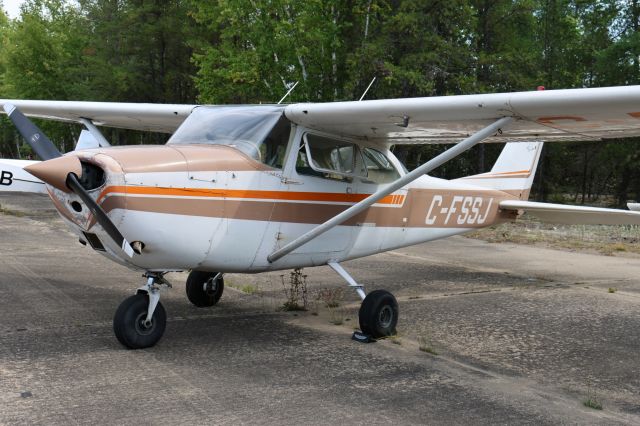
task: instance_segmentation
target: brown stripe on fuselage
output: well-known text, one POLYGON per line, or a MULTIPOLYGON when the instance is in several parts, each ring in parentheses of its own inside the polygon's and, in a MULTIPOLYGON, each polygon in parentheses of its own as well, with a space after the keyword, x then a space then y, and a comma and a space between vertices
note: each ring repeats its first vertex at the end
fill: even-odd
MULTIPOLYGON (((346 226, 358 226, 362 224, 370 224, 383 227, 398 227, 479 228, 496 222, 515 219, 513 213, 499 211, 499 201, 515 198, 501 191, 445 191, 418 189, 410 189, 403 207, 397 208, 374 206, 345 222, 346 226), (470 201, 481 202, 477 209, 482 222, 476 221, 472 223, 465 222, 461 223, 463 203, 467 201, 467 210, 471 209, 470 201), (441 209, 455 207, 455 213, 442 213, 441 209), (431 214, 432 223, 427 223, 427 213, 431 214), (455 201, 454 197, 463 198, 455 201), (436 205, 435 211, 431 203, 436 205), (434 203, 434 197, 438 197, 434 203)), ((279 201, 267 201, 228 199, 212 199, 173 197, 139 197, 128 195, 113 194, 101 204, 106 213, 117 208, 138 211, 181 215, 264 221, 313 224, 320 224, 347 209, 348 205, 279 201)))
POLYGON ((181 152, 187 160, 189 171, 272 171, 276 170, 257 160, 250 157, 241 151, 230 146, 218 145, 206 145, 170 145, 175 149, 181 152))
POLYGON ((156 145, 117 147, 104 148, 90 151, 95 152, 109 156, 119 163, 125 173, 179 172, 212 171, 273 171, 274 169, 248 156, 241 151, 229 146, 201 144, 203 145, 156 145))
POLYGON ((584 117, 576 116, 571 116, 567 115, 565 116, 546 116, 540 117, 535 121, 542 124, 556 124, 555 121, 570 121, 579 122, 588 121, 584 117))
POLYGON ((521 200, 528 200, 531 188, 526 188, 528 189, 512 189, 508 190, 504 189, 501 189, 501 192, 503 192, 521 200))

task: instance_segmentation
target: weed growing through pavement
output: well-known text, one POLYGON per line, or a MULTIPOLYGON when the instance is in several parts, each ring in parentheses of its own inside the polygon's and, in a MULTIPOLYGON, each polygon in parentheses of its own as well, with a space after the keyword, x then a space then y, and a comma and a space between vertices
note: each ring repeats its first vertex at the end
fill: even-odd
POLYGON ((243 285, 237 284, 229 279, 229 278, 224 277, 226 278, 226 282, 225 284, 229 287, 231 287, 243 292, 243 293, 250 294, 255 294, 258 290, 258 289, 255 285, 249 284, 243 285))
POLYGON ((612 287, 608 288, 608 293, 614 293, 618 290, 615 288, 612 287))
POLYGON ((418 336, 418 338, 419 350, 423 352, 429 353, 433 355, 438 355, 438 352, 433 348, 433 344, 430 337, 427 333, 424 333, 418 336))
POLYGON ((0 207, 0 214, 5 215, 13 216, 18 217, 23 217, 27 215, 23 212, 9 209, 3 208, 1 205, 0 207))
POLYGON ((332 307, 328 308, 329 310, 329 318, 330 322, 334 325, 342 325, 346 320, 346 311, 343 307, 337 306, 339 307, 332 307))
POLYGON ((294 269, 290 274, 288 286, 285 282, 285 276, 281 274, 281 278, 284 292, 287 299, 282 306, 283 311, 306 311, 308 306, 307 291, 307 275, 303 274, 301 269, 294 269))
POLYGON ((255 294, 257 291, 257 287, 253 285, 249 284, 247 285, 245 285, 240 288, 241 291, 248 294, 255 294))
POLYGON ((585 400, 583 400, 583 405, 589 408, 591 408, 597 410, 602 410, 603 408, 602 404, 598 399, 597 394, 590 384, 589 386, 588 384, 587 395, 587 396, 585 400))
POLYGON ((323 288, 318 291, 315 296, 316 300, 321 301, 328 308, 337 308, 341 303, 343 297, 344 291, 342 288, 323 288))
POLYGON ((402 345, 402 342, 399 335, 392 335, 394 336, 390 336, 389 338, 392 343, 398 345, 402 345))

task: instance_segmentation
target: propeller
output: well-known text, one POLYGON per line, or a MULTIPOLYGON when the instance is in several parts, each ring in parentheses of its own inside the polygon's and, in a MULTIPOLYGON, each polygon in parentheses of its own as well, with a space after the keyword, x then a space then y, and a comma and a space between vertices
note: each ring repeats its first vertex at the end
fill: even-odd
POLYGON ((44 161, 62 156, 62 155, 48 137, 33 123, 12 104, 4 104, 4 110, 19 132, 25 140, 39 157, 44 161))
POLYGON ((79 178, 82 174, 82 165, 78 159, 67 156, 60 159, 62 155, 48 137, 32 122, 12 104, 5 104, 3 107, 8 116, 24 139, 32 148, 37 155, 42 159, 43 163, 30 166, 28 171, 41 178, 46 182, 64 191, 70 190, 78 196, 92 213, 98 222, 114 242, 131 258, 136 252, 101 207, 90 195, 80 182, 79 178), (60 172, 66 174, 60 177, 60 172))

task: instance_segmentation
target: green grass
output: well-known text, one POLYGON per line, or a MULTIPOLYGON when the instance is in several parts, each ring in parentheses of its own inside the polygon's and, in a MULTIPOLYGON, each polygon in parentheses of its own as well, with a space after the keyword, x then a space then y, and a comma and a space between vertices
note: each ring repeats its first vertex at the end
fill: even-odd
POLYGON ((245 285, 238 289, 241 291, 248 294, 255 294, 257 291, 257 287, 253 285, 247 284, 249 285, 245 285))
POLYGON ((282 311, 306 311, 306 308, 296 303, 285 302, 280 308, 279 310, 282 311))
POLYGON ((430 338, 426 335, 419 335, 418 338, 419 349, 420 351, 434 355, 438 355, 438 353, 433 347, 433 345, 430 338))
POLYGON ((8 209, 1 206, 0 207, 0 214, 5 215, 19 217, 23 217, 27 215, 24 212, 13 210, 8 209))
POLYGON ((583 401, 583 405, 589 408, 591 408, 597 410, 602 410, 603 408, 602 404, 594 397, 589 397, 583 401))
POLYGON ((635 225, 613 226, 585 225, 567 225, 547 224, 526 216, 513 223, 505 223, 487 228, 468 234, 468 237, 483 240, 489 242, 509 242, 519 244, 525 244, 572 250, 598 252, 605 255, 611 255, 631 253, 640 254, 640 226, 635 225))

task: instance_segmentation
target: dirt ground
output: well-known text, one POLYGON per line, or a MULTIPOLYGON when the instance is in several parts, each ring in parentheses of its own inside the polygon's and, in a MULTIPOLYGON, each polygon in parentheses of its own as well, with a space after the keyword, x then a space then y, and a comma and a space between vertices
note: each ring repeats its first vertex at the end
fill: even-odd
POLYGON ((226 274, 226 291, 219 305, 202 310, 191 306, 184 295, 185 273, 170 274, 174 288, 161 296, 168 315, 167 331, 158 346, 136 352, 124 349, 113 336, 111 319, 119 303, 141 284, 143 278, 82 246, 64 227, 45 197, 1 194, 0 225, 0 424, 366 424, 640 424, 640 256, 626 250, 613 256, 574 247, 561 249, 459 237, 402 249, 345 263, 344 267, 369 291, 384 287, 399 299, 401 315, 398 337, 364 345, 349 339, 357 323, 358 298, 329 267, 306 269, 308 312, 284 312, 278 309, 285 301, 283 287, 289 286, 289 271, 252 275, 226 274), (338 299, 338 307, 326 308, 327 299, 338 299), (588 399, 601 410, 584 406, 588 399))

